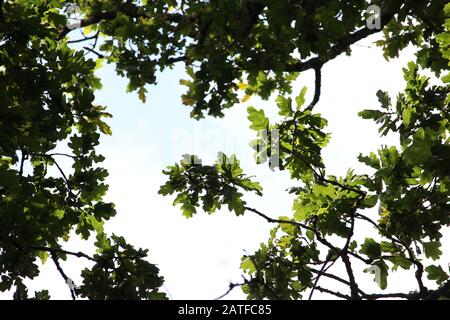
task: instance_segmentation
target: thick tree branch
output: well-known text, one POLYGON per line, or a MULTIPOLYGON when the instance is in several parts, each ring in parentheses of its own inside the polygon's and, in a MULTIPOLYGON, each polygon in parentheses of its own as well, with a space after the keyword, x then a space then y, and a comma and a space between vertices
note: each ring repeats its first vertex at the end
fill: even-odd
POLYGON ((342 253, 341 258, 344 264, 349 278, 351 294, 351 299, 356 300, 360 299, 359 293, 359 289, 355 278, 350 260, 347 254, 343 254, 342 253))
POLYGON ((343 299, 347 300, 351 300, 352 298, 349 296, 336 291, 333 291, 319 286, 315 289, 321 292, 330 294, 343 299))
POLYGON ((437 289, 433 291, 428 292, 424 297, 423 299, 426 300, 435 300, 440 298, 441 297, 445 297, 450 298, 450 280, 448 280, 444 285, 437 289))
MULTIPOLYGON (((64 280, 67 285, 69 283, 69 279, 68 277, 63 270, 59 262, 57 255, 55 251, 51 251, 50 254, 53 261, 58 271, 64 280)), ((69 286, 70 293, 73 300, 76 300, 76 294, 74 288, 73 288, 69 286)))
POLYGON ((412 260, 416 267, 415 277, 419 287, 419 292, 422 294, 426 294, 428 290, 425 286, 422 279, 423 278, 424 268, 422 263, 421 263, 416 259, 414 254, 410 248, 407 248, 409 255, 410 260, 412 260))
POLYGON ((411 300, 436 300, 442 297, 450 297, 450 281, 448 281, 439 288, 435 290, 431 290, 423 293, 418 292, 408 293, 410 294, 401 293, 379 294, 368 294, 362 296, 366 299, 371 300, 389 298, 399 298, 411 300))
MULTIPOLYGON (((317 103, 320 97, 320 87, 321 79, 320 70, 323 64, 335 58, 347 50, 353 44, 365 38, 382 30, 398 11, 402 5, 402 1, 394 0, 396 1, 387 1, 384 9, 381 15, 382 24, 380 29, 370 29, 367 27, 361 29, 339 40, 324 54, 318 57, 310 58, 309 60, 288 64, 283 71, 290 72, 300 72, 312 69, 316 70, 316 89, 313 101, 310 105, 311 108, 317 103)), ((73 30, 82 28, 99 23, 102 21, 109 21, 115 19, 119 12, 133 18, 148 18, 149 16, 143 9, 131 3, 124 3, 119 5, 116 11, 112 12, 99 12, 90 17, 80 20, 79 26, 74 28, 66 27, 60 32, 60 38, 64 38, 69 33, 73 30)), ((173 23, 177 23, 192 22, 198 20, 198 16, 196 17, 178 13, 166 13, 154 18, 156 18, 173 23)), ((261 69, 270 70, 275 69, 270 65, 264 65, 261 69)), ((83 39, 74 41, 85 41, 83 39)), ((184 59, 175 61, 184 61, 184 59)))
POLYGON ((409 256, 408 260, 413 263, 416 267, 415 277, 419 287, 419 290, 422 295, 426 293, 429 290, 425 286, 422 279, 423 277, 424 269, 423 265, 419 260, 415 258, 414 252, 412 250, 408 245, 397 239, 392 236, 387 236, 383 231, 380 226, 371 219, 361 214, 357 214, 357 218, 368 222, 374 226, 380 233, 380 234, 405 248, 409 256))
MULTIPOLYGON (((366 27, 354 32, 343 38, 337 41, 335 45, 330 48, 326 53, 318 57, 315 57, 305 61, 299 61, 299 62, 287 65, 284 71, 289 72, 301 72, 312 69, 316 69, 316 68, 335 58, 349 49, 350 46, 361 40, 381 31, 392 19, 398 12, 403 4, 403 2, 398 0, 384 2, 386 3, 381 14, 381 29, 370 29, 366 27)), ((270 66, 265 66, 265 69, 269 70, 274 69, 270 66)))
POLYGON ((359 299, 359 290, 358 285, 355 278, 352 267, 351 262, 348 255, 348 250, 351 239, 353 237, 355 224, 355 213, 358 208, 363 197, 360 197, 355 205, 354 210, 351 216, 351 224, 350 231, 348 236, 344 247, 341 251, 341 258, 344 263, 347 273, 349 277, 350 284, 351 294, 352 299, 359 299))
POLYGON ((363 295, 363 299, 364 298, 368 300, 373 300, 391 298, 398 298, 410 300, 416 300, 418 296, 417 294, 394 293, 393 293, 389 294, 373 294, 363 295))
POLYGON ((315 89, 314 96, 312 101, 306 109, 308 110, 312 110, 319 101, 320 99, 321 94, 322 76, 321 72, 323 64, 319 64, 314 68, 315 74, 315 89))

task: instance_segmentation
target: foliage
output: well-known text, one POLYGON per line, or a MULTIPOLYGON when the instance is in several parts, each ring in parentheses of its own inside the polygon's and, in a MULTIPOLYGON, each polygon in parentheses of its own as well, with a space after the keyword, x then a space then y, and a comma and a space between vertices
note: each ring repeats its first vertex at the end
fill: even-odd
POLYGON ((189 155, 185 155, 181 165, 176 164, 170 167, 164 173, 169 176, 169 181, 161 187, 159 193, 165 196, 176 192, 177 196, 173 203, 174 205, 181 204, 181 209, 185 217, 190 218, 196 213, 196 209, 199 205, 200 200, 203 204, 202 208, 205 212, 212 213, 221 208, 221 204, 227 204, 229 211, 233 211, 238 215, 242 215, 245 211, 245 202, 242 198, 242 193, 238 192, 238 188, 247 191, 254 191, 261 196, 262 189, 260 185, 244 175, 235 156, 228 157, 224 154, 220 153, 215 166, 202 166, 199 158, 189 155))
MULTIPOLYGON (((430 68, 437 75, 448 69, 449 32, 441 27, 444 20, 443 4, 435 1, 428 7, 419 9, 419 5, 411 1, 398 9, 384 27, 384 38, 376 43, 384 48, 386 58, 394 58, 409 42, 418 47, 417 62, 410 62, 404 70, 406 85, 405 91, 399 94, 394 104, 388 93, 379 91, 377 95, 381 105, 380 109, 360 111, 360 117, 378 122, 381 136, 397 132, 401 147, 384 146, 369 155, 360 155, 358 160, 372 168, 371 174, 357 175, 350 169, 345 177, 328 176, 320 154, 331 137, 324 131, 327 121, 312 111, 317 99, 305 108, 305 87, 295 99, 296 107, 287 91, 280 90, 276 100, 282 120, 278 123, 272 124, 263 111, 252 107, 248 109, 250 128, 258 132, 257 139, 250 144, 256 151, 255 156, 259 163, 267 162, 273 168, 275 159, 280 170, 289 170, 291 178, 299 185, 289 190, 296 195, 292 209, 292 217, 271 218, 255 209, 245 207, 246 211, 254 213, 277 225, 271 232, 269 241, 253 254, 242 258, 242 270, 249 276, 241 285, 249 299, 298 299, 317 290, 345 299, 374 299, 392 297, 412 299, 444 298, 449 296, 449 272, 429 260, 440 261, 442 231, 450 223, 449 186, 450 147, 448 138, 449 126, 449 113, 448 76, 443 76, 441 85, 430 85, 430 79, 420 74, 420 68, 430 68), (354 270, 356 262, 366 264, 365 271, 375 273, 375 280, 381 289, 386 289, 395 269, 414 270, 418 288, 416 292, 406 293, 370 294, 360 288, 354 270), (376 229, 379 235, 377 239, 356 240, 358 228, 363 222, 376 229), (349 294, 318 286, 320 278, 329 278, 347 286, 349 294), (328 271, 337 261, 341 261, 346 271, 348 280, 328 271), (432 290, 424 286, 423 275, 437 283, 438 289, 432 290), (268 132, 277 132, 278 138, 274 144, 268 132), (378 215, 371 209, 378 205, 378 215)), ((326 51, 332 44, 315 51, 303 41, 298 51, 309 49, 308 53, 318 55, 320 61, 327 61, 326 51)), ((320 74, 316 73, 316 94, 320 92, 320 74)), ((317 21, 321 8, 320 0, 315 7, 317 21)), ((246 94, 256 93, 264 98, 267 94, 260 92, 250 92, 246 87, 246 94)), ((450 9, 448 4, 444 10, 448 16, 450 9)), ((175 181, 170 174, 168 185, 175 181)), ((197 165, 197 171, 208 167, 197 165)), ((277 59, 277 51, 270 56, 277 59)), ((269 17, 270 6, 265 14, 269 17)), ((333 4, 329 9, 332 16, 333 4)), ((291 7, 292 15, 297 12, 291 7)), ((263 37, 255 31, 255 36, 263 37)))
MULTIPOLYGON (((49 254, 66 282, 68 278, 61 267, 60 260, 66 260, 69 255, 101 261, 116 259, 120 262, 117 267, 98 262, 91 271, 85 270, 82 275, 85 281, 78 291, 71 287, 72 296, 80 295, 92 298, 164 298, 156 289, 163 284, 156 267, 145 261, 146 251, 132 249, 121 237, 105 238, 99 245, 99 251, 94 257, 63 251, 63 242, 68 240, 72 230, 83 239, 88 239, 93 233, 105 237, 102 224, 116 214, 113 204, 101 200, 108 189, 104 182, 108 172, 98 165, 105 159, 95 151, 101 134, 111 134, 111 129, 103 120, 111 115, 105 111, 106 107, 95 104, 94 90, 99 87, 99 79, 95 78, 96 61, 86 58, 84 52, 70 48, 67 39, 62 38, 60 28, 66 24, 66 18, 61 14, 65 1, 17 1, 5 3, 2 8, 4 20, 0 25, 0 135, 0 255, 1 292, 16 287, 15 299, 27 299, 27 290, 22 279, 32 279, 39 275, 37 259, 46 260, 49 254), (58 153, 55 149, 65 143, 68 153, 58 153), (51 166, 59 172, 58 176, 48 174, 51 166), (104 248, 111 240, 119 243, 104 248), (102 274, 109 275, 105 284, 102 274), (124 255, 138 256, 123 259, 124 255)), ((36 299, 48 299, 48 292, 42 291, 35 294, 36 299)))
MULTIPOLYGON (((254 254, 243 257, 242 269, 248 275, 242 286, 249 298, 299 299, 308 291, 318 290, 348 299, 395 297, 419 299, 449 297, 448 271, 440 266, 442 229, 449 223, 449 84, 448 68, 450 59, 450 5, 434 0, 425 6, 421 1, 379 0, 369 3, 381 6, 382 39, 378 41, 387 59, 395 57, 409 44, 417 48, 417 59, 404 68, 406 88, 393 103, 387 93, 379 91, 380 109, 361 111, 361 117, 377 121, 382 135, 394 132, 399 134, 400 147, 388 146, 358 158, 372 169, 371 174, 357 175, 350 169, 345 177, 328 176, 320 153, 331 137, 326 131, 327 120, 313 110, 320 98, 322 65, 344 53, 351 54, 351 44, 380 31, 366 27, 368 2, 333 0, 258 0, 162 1, 19 0, 0 2, 0 259, 1 292, 15 288, 15 299, 29 298, 24 280, 39 276, 38 257, 43 263, 50 257, 66 283, 69 279, 59 262, 70 256, 86 260, 92 266, 82 271, 83 283, 79 288, 69 286, 73 298, 80 296, 95 299, 158 299, 166 296, 158 290, 163 281, 156 267, 145 260, 147 250, 135 249, 119 236, 104 234, 103 224, 116 214, 114 204, 104 202, 107 172, 99 164, 105 159, 95 151, 101 134, 113 133, 105 121, 110 115, 106 107, 95 104, 95 90, 101 89, 101 81, 94 74, 103 62, 114 64, 118 74, 129 79, 127 91, 136 91, 141 101, 146 102, 146 84, 156 84, 158 72, 184 62, 187 78, 180 81, 187 88, 181 102, 192 109, 191 116, 196 120, 208 115, 222 117, 225 110, 240 102, 238 97, 244 91, 244 100, 255 94, 266 100, 275 93, 281 119, 277 124, 267 118, 263 110, 248 108, 250 128, 259 132, 252 143, 258 163, 266 163, 273 169, 288 170, 295 186, 289 190, 296 196, 291 217, 272 218, 248 206, 243 199, 245 191, 263 195, 261 186, 244 174, 236 158, 220 154, 216 165, 207 166, 191 155, 166 170, 169 180, 160 190, 163 195, 176 194, 175 204, 180 204, 184 215, 190 218, 200 206, 211 214, 225 205, 238 216, 250 211, 276 225, 268 241, 254 254), (378 283, 383 290, 396 267, 414 271, 418 287, 416 293, 387 295, 367 294, 359 288, 353 270, 355 260, 380 273, 378 283), (292 82, 305 70, 314 70, 316 77, 313 102, 305 106, 306 87, 293 99, 292 82), (64 250, 63 242, 68 240, 72 230, 83 240, 95 236, 97 252, 94 256, 64 250), (367 223, 379 232, 379 239, 353 240, 359 223, 367 223), (348 287, 349 295, 318 286, 321 277, 333 278, 348 287), (327 272, 339 260, 344 264, 348 280, 327 272), (443 80, 435 86, 420 73, 422 69, 430 69, 443 80), (423 282, 424 273, 437 284, 435 289, 428 289, 423 282), (379 204, 378 217, 369 210, 379 204), (81 31, 80 39, 72 31, 81 31), (51 167, 59 174, 49 174, 51 167)), ((34 293, 35 299, 49 299, 49 294, 46 290, 34 293)))

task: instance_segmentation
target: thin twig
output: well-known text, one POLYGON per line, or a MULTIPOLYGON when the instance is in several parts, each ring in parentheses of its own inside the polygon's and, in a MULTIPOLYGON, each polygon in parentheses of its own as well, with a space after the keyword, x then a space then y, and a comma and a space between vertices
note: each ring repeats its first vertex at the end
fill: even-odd
POLYGON ((104 58, 105 58, 105 56, 94 49, 90 48, 86 46, 84 46, 83 49, 84 49, 96 55, 97 55, 97 57, 101 59, 104 58))
POLYGON ((284 220, 274 219, 253 208, 247 207, 243 207, 246 209, 244 210, 250 211, 254 213, 268 221, 269 223, 288 224, 298 227, 304 228, 307 230, 309 230, 314 232, 316 231, 312 228, 306 225, 299 222, 294 221, 290 220, 284 220))
POLYGON ((318 271, 318 276, 316 278, 312 288, 309 295, 308 300, 312 300, 313 294, 315 289, 318 285, 318 281, 319 281, 321 276, 322 276, 325 269, 329 261, 330 260, 328 260, 324 262, 319 272, 318 271))
POLYGON ((85 258, 89 260, 94 262, 98 262, 97 260, 86 254, 82 252, 75 252, 67 251, 62 249, 45 247, 43 246, 29 246, 28 248, 33 250, 49 252, 50 253, 60 253, 73 256, 85 258))
POLYGON ((186 61, 187 58, 186 55, 184 55, 182 56, 170 58, 167 59, 167 63, 171 64, 174 63, 180 62, 182 61, 186 61))
POLYGON ((71 188, 70 183, 67 177, 62 169, 58 163, 52 158, 51 158, 63 178, 70 193, 73 195, 72 189, 71 188))
POLYGON ((75 160, 77 159, 77 156, 72 155, 64 153, 46 153, 44 154, 34 153, 30 155, 32 156, 41 157, 53 158, 51 157, 56 156, 61 156, 71 158, 75 160))
POLYGON ((25 160, 28 159, 28 155, 27 154, 23 148, 19 149, 21 150, 21 158, 19 171, 19 175, 22 176, 23 174, 25 160))
POLYGON ((229 286, 228 290, 225 293, 218 297, 213 300, 219 300, 223 298, 228 295, 231 291, 237 287, 238 287, 242 286, 246 284, 246 282, 242 283, 230 283, 229 286))
POLYGON ((81 38, 82 39, 71 40, 66 43, 68 43, 72 44, 73 43, 78 43, 90 40, 95 39, 97 40, 99 36, 99 31, 97 31, 97 33, 92 36, 81 38))

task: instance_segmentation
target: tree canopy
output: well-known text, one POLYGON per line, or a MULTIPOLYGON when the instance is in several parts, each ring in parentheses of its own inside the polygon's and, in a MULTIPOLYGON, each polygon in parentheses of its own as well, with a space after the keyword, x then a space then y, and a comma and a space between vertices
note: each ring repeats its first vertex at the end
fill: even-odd
MULTIPOLYGON (((0 291, 15 290, 14 299, 31 298, 23 281, 40 275, 37 260, 51 258, 74 298, 105 299, 165 299, 162 277, 157 267, 146 259, 148 250, 135 248, 121 236, 106 234, 102 225, 116 214, 113 203, 105 202, 107 169, 100 167, 104 158, 96 152, 100 136, 113 133, 105 121, 109 116, 108 107, 95 104, 95 91, 103 87, 95 72, 104 63, 114 64, 117 74, 128 79, 127 91, 136 92, 144 103, 147 96, 146 85, 156 84, 159 73, 178 64, 184 64, 187 78, 179 80, 186 88, 181 100, 191 111, 191 117, 198 120, 206 116, 223 117, 225 110, 254 95, 266 99, 275 95, 281 121, 274 123, 259 108, 248 108, 249 127, 258 133, 252 143, 258 162, 277 170, 288 170, 292 181, 290 192, 295 195, 291 216, 276 218, 242 199, 245 191, 264 196, 261 186, 243 172, 236 157, 220 153, 215 164, 205 165, 194 154, 167 168, 168 181, 159 189, 162 195, 176 194, 175 202, 187 218, 201 211, 212 213, 224 206, 237 215, 256 214, 274 225, 268 240, 254 253, 241 258, 245 282, 230 287, 241 286, 249 299, 295 299, 311 297, 315 290, 346 299, 371 299, 388 298, 427 299, 450 298, 449 270, 443 268, 441 238, 450 222, 449 68, 450 62, 450 5, 444 0, 421 1, 309 0, 140 0, 72 0, 1 0, 0 8, 0 291), (398 133, 399 146, 384 146, 358 159, 368 167, 367 174, 356 174, 350 167, 345 177, 328 175, 320 153, 331 137, 326 131, 327 120, 313 110, 321 95, 322 66, 342 54, 351 55, 351 45, 377 32, 382 36, 376 44, 382 48, 386 59, 396 58, 408 45, 416 48, 416 60, 404 67, 405 89, 394 99, 381 90, 377 94, 380 104, 378 110, 361 110, 360 117, 379 124, 380 134, 398 133), (383 290, 395 275, 391 271, 401 268, 413 273, 417 283, 417 291, 382 294, 364 292, 358 285, 354 270, 356 264, 375 274, 376 283, 383 290), (90 264, 81 273, 84 282, 77 288, 59 264, 70 255, 90 264), (81 239, 95 238, 95 255, 64 250, 64 245, 73 229, 81 239), (306 89, 292 88, 299 74, 313 69, 315 76, 313 101, 305 101, 306 89), (354 236, 363 223, 377 231, 379 237, 356 241, 354 236), (345 286, 348 292, 339 292, 318 282, 325 278, 345 286), (335 275, 332 268, 338 261, 345 266, 346 277, 335 275), (70 173, 60 165, 62 159, 69 160, 72 165, 70 173), (424 284, 425 276, 436 283, 432 288, 424 284), (378 19, 379 25, 368 25, 369 19, 378 19)), ((34 299, 49 299, 49 291, 34 292, 34 299)))

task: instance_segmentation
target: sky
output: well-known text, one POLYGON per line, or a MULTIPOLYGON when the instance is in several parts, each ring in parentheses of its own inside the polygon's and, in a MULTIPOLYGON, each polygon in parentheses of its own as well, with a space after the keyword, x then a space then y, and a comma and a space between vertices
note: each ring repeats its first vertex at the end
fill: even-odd
MULTIPOLYGON (((184 218, 177 207, 172 206, 173 197, 163 197, 156 192, 166 180, 162 172, 165 167, 179 161, 184 153, 196 154, 206 163, 213 162, 219 151, 236 154, 246 174, 254 176, 254 180, 259 181, 264 189, 264 196, 244 195, 247 204, 274 218, 292 215, 293 196, 284 191, 297 183, 289 179, 288 172, 271 171, 266 165, 256 165, 249 144, 256 134, 248 128, 247 106, 262 107, 271 120, 276 121, 278 117, 274 97, 268 101, 253 98, 226 111, 223 119, 208 118, 198 121, 189 118, 190 109, 182 104, 180 96, 186 89, 178 83, 185 76, 183 66, 179 65, 159 75, 158 85, 149 88, 148 98, 145 104, 139 101, 136 93, 126 93, 127 80, 117 76, 112 66, 107 65, 98 72, 104 86, 96 95, 96 103, 107 106, 114 118, 107 120, 113 131, 113 136, 103 136, 98 151, 106 157, 104 164, 110 174, 107 181, 110 187, 106 199, 115 203, 118 214, 106 224, 106 230, 123 236, 133 245, 149 249, 149 261, 157 265, 165 279, 164 291, 173 299, 214 299, 227 291, 230 282, 241 282, 240 258, 247 253, 251 254, 266 240, 273 225, 250 213, 237 217, 225 209, 210 216, 200 211, 191 219, 184 218)), ((371 44, 377 38, 371 37, 354 45, 351 58, 343 55, 326 64, 322 72, 323 83, 321 99, 315 109, 329 121, 326 131, 332 133, 332 139, 323 154, 328 174, 344 175, 350 167, 358 173, 365 173, 369 170, 356 160, 359 153, 366 154, 379 148, 381 144, 398 145, 395 134, 381 139, 373 122, 359 118, 356 114, 363 109, 374 109, 378 107, 376 92, 380 89, 390 92, 393 97, 405 88, 401 69, 414 58, 412 50, 403 51, 399 58, 386 63, 380 49, 371 44)), ((31 289, 51 288, 52 298, 70 299, 69 291, 51 263, 46 263, 37 279, 29 283, 31 289)), ((411 291, 416 289, 412 273, 398 271, 386 291, 411 291)), ((303 86, 308 86, 307 102, 312 99, 314 78, 312 71, 307 71, 294 84, 294 96, 298 94, 303 86)), ((75 257, 62 264, 66 272, 79 285, 80 261, 75 257)), ((356 275, 363 288, 376 289, 372 275, 360 272, 356 275)), ((66 246, 66 250, 85 250, 92 253, 92 246, 72 239, 66 246)), ((361 238, 377 235, 362 224, 357 236, 361 238)), ((225 298, 242 300, 246 296, 237 288, 225 298)), ((441 261, 450 261, 448 245, 441 261)), ((336 264, 334 271, 343 275, 342 265, 336 264)), ((330 298, 316 292, 314 298, 330 298)), ((322 285, 336 285, 324 279, 322 285)))

